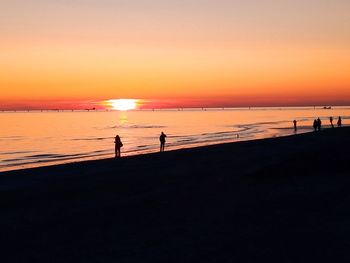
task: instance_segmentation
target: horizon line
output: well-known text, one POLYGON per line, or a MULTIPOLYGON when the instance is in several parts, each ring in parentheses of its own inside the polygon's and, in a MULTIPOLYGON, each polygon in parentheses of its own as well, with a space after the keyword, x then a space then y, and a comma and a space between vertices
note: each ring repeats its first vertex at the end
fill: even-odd
MULTIPOLYGON (((273 105, 274 106, 269 105, 247 106, 206 106, 200 107, 202 106, 184 107, 151 107, 141 108, 126 110, 125 111, 151 111, 174 110, 178 111, 187 110, 205 110, 209 109, 216 110, 244 109, 269 108, 300 108, 323 109, 331 109, 334 107, 338 108, 341 107, 350 107, 350 102, 349 104, 329 105, 320 104, 318 105, 277 105, 279 106, 273 105)), ((118 110, 110 108, 99 108, 93 107, 91 108, 82 109, 62 108, 35 108, 29 109, 25 108, 11 109, 0 109, 0 112, 116 112, 124 110, 118 110)))

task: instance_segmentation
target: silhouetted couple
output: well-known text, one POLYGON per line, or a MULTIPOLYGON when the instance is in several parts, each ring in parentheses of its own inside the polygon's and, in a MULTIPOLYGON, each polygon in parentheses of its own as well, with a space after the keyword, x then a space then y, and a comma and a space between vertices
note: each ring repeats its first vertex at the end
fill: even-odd
POLYGON ((123 143, 122 143, 119 135, 116 135, 114 143, 115 143, 115 158, 120 158, 121 156, 121 147, 123 147, 123 143))
MULTIPOLYGON (((338 117, 337 126, 340 127, 342 126, 342 120, 340 116, 338 117)), ((334 128, 333 121, 333 117, 330 117, 330 119, 331 127, 334 128)))
MULTIPOLYGON (((121 156, 121 147, 123 147, 123 143, 122 143, 119 135, 116 135, 114 143, 115 143, 115 158, 120 158, 121 156)), ((165 133, 164 135, 164 132, 161 132, 159 139, 160 141, 160 152, 164 152, 165 146, 165 142, 166 142, 165 138, 167 137, 165 133)))
POLYGON ((313 125, 314 130, 317 131, 317 130, 319 131, 321 130, 322 120, 321 122, 320 118, 318 118, 314 120, 313 125))
POLYGON ((165 144, 166 140, 164 139, 168 136, 162 132, 161 133, 159 138, 160 142, 160 152, 164 152, 165 144))

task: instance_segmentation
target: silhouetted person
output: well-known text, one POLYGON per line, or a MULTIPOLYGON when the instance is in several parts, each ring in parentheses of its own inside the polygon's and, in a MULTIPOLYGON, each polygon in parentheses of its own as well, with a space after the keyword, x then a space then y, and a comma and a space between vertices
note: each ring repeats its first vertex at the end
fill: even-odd
POLYGON ((167 137, 162 131, 161 134, 159 138, 160 142, 160 152, 164 152, 165 144, 166 140, 164 139, 167 137))
POLYGON ((115 158, 120 158, 121 156, 121 148, 123 145, 119 136, 120 135, 116 135, 114 143, 115 143, 115 158))
POLYGON ((340 116, 338 117, 337 126, 340 127, 342 126, 342 120, 340 116))
POLYGON ((319 117, 317 120, 317 128, 319 132, 321 129, 322 122, 319 117))
POLYGON ((315 131, 317 131, 318 123, 319 122, 315 119, 313 123, 314 132, 315 131))
POLYGON ((297 131, 297 122, 298 121, 294 120, 293 119, 294 131, 297 131))
POLYGON ((331 127, 334 128, 333 121, 333 117, 331 115, 330 119, 331 127))

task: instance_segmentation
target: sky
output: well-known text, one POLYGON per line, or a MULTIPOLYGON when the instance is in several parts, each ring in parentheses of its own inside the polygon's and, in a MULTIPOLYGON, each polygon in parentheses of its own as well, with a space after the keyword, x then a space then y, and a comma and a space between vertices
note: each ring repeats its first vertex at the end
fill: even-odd
POLYGON ((164 106, 236 106, 339 105, 350 104, 350 1, 346 0, 183 0, 172 1, 162 0, 1 0, 0 8, 0 109, 19 108, 85 107, 97 104, 101 101, 122 98, 134 98, 164 106))

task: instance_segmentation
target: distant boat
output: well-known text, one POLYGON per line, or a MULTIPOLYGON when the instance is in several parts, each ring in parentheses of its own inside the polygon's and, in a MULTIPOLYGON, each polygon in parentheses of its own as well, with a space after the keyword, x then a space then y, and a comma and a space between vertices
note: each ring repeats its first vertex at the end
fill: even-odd
POLYGON ((91 110, 95 111, 97 109, 94 107, 90 109, 88 108, 84 110, 89 111, 91 110))
POLYGON ((331 109, 331 106, 324 106, 323 109, 331 109))

